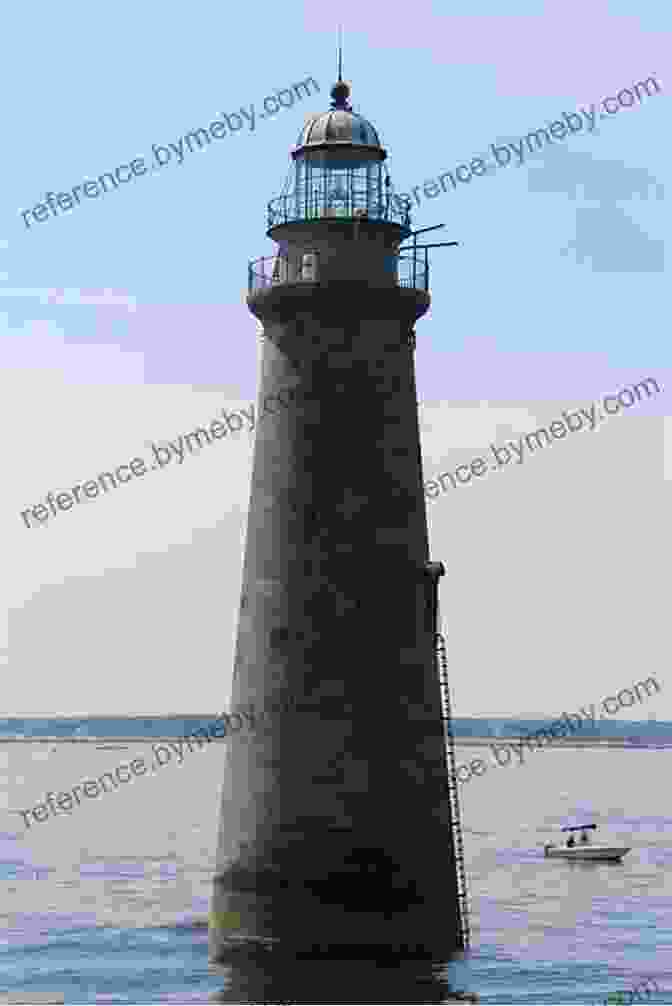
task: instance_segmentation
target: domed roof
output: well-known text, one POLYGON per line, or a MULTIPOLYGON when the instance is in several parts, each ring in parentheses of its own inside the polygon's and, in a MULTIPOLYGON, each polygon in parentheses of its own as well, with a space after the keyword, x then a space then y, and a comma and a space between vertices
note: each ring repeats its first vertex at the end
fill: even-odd
POLYGON ((382 148, 377 132, 372 124, 364 117, 353 112, 347 100, 351 88, 341 80, 331 89, 332 103, 331 109, 314 117, 307 121, 297 140, 297 148, 315 146, 325 144, 343 144, 382 148))

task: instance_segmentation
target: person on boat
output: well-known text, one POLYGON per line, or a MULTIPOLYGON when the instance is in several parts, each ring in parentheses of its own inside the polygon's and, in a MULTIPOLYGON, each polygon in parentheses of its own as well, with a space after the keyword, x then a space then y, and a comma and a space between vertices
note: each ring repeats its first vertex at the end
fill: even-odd
POLYGON ((566 844, 567 848, 573 848, 575 844, 575 839, 573 834, 570 834, 566 844))
POLYGON ((589 837, 587 831, 582 831, 580 837, 580 842, 583 843, 588 843, 589 841, 589 837))

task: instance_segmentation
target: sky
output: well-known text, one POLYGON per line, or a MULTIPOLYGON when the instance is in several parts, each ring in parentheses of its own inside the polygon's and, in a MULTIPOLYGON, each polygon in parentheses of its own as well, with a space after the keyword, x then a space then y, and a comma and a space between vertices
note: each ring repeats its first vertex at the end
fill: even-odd
MULTIPOLYGON (((1 508, 3 716, 201 713, 224 708, 229 701, 254 438, 245 430, 28 529, 20 512, 134 457, 151 458, 151 447, 256 401, 261 327, 245 306, 248 262, 275 250, 266 233, 266 203, 281 191, 305 117, 327 110, 336 72, 337 25, 331 6, 298 3, 259 10, 199 1, 160 9, 121 2, 100 13, 74 0, 67 14, 38 29, 32 6, 14 5, 4 15, 5 46, 0 66, 6 138, 0 205, 0 403, 5 431, 1 508), (43 220, 29 214, 48 192, 63 192, 141 157, 151 166, 153 144, 168 148, 188 132, 252 104, 257 121, 108 192, 43 220), (311 76, 321 90, 261 121, 263 100, 311 76)), ((344 1, 337 8, 344 30, 343 75, 352 84, 352 105, 379 130, 395 190, 405 192, 511 142, 654 76, 661 90, 537 152, 414 205, 414 228, 445 224, 439 239, 461 244, 432 253, 431 310, 417 323, 416 361, 424 477, 431 479, 583 407, 653 377, 661 392, 566 438, 427 501, 432 558, 447 565, 439 599, 447 642, 454 716, 557 715, 603 699, 654 673, 662 690, 639 708, 639 718, 672 719, 668 629, 671 458, 669 272, 665 280, 665 183, 670 173, 669 97, 672 7, 512 0, 507 6, 476 0, 465 15, 422 0, 405 12, 344 1)))

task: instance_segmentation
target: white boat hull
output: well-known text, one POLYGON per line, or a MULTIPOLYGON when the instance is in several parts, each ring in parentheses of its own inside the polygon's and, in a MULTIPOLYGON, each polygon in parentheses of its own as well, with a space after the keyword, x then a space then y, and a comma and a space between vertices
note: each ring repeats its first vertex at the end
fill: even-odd
POLYGON ((628 847, 590 846, 568 848, 560 846, 548 845, 544 847, 544 855, 549 858, 559 858, 567 860, 588 861, 618 861, 632 849, 628 847))

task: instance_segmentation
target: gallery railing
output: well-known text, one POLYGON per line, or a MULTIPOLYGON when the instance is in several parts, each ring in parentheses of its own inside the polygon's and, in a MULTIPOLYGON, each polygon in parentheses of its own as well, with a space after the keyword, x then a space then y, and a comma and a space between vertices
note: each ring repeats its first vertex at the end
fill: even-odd
MULTIPOLYGON (((265 256, 248 264, 248 291, 250 295, 275 286, 293 283, 316 283, 320 281, 319 251, 310 251, 293 258, 285 255, 265 256)), ((390 269, 398 286, 427 292, 429 288, 429 265, 426 250, 423 257, 419 252, 390 256, 390 269)))
POLYGON ((376 190, 365 186, 349 186, 339 193, 330 192, 316 187, 311 191, 305 190, 274 198, 268 205, 268 229, 281 224, 329 218, 382 220, 396 223, 402 226, 410 226, 410 210, 407 203, 399 207, 393 196, 379 197, 376 190))

